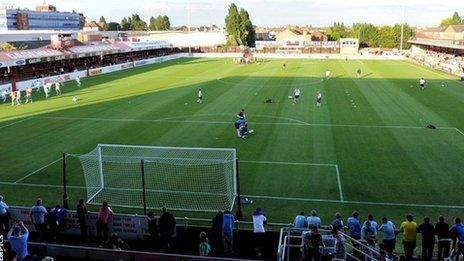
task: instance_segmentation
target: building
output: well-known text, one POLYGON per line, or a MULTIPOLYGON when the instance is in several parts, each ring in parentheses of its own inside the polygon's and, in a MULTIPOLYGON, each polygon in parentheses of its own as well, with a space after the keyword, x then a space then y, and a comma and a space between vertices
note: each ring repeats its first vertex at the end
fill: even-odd
POLYGON ((91 21, 91 22, 86 23, 83 28, 84 31, 104 31, 106 26, 106 23, 102 22, 91 21))
POLYGON ((308 27, 297 27, 287 26, 286 30, 281 31, 276 34, 276 41, 281 42, 303 42, 320 41, 324 42, 328 41, 328 36, 321 30, 315 29, 308 27))
POLYGON ((58 30, 62 31, 75 30, 79 30, 79 21, 80 15, 75 12, 60 12, 56 11, 56 7, 49 5, 38 5, 35 10, 19 9, 8 8, 4 9, 0 9, 0 31, 13 30, 58 30))
POLYGON ((340 54, 345 55, 354 55, 358 54, 359 48, 359 39, 355 38, 341 38, 340 41, 340 54))

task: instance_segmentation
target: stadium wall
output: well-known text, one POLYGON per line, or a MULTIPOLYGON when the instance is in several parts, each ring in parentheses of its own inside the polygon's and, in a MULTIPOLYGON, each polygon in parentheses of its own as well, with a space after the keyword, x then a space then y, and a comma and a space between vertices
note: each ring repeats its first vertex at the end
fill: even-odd
MULTIPOLYGON (((360 55, 362 54, 354 55, 328 54, 279 54, 271 53, 267 54, 261 53, 254 53, 254 57, 258 58, 277 59, 345 59, 347 58, 353 60, 403 60, 404 58, 403 56, 399 56, 389 55, 391 56, 383 55, 360 55)), ((242 55, 241 53, 193 53, 192 56, 199 58, 233 58, 238 57, 242 55)))
MULTIPOLYGON (((173 54, 175 55, 170 55, 148 59, 131 62, 104 67, 98 68, 90 69, 86 71, 80 71, 48 77, 40 78, 39 77, 40 87, 49 82, 54 82, 60 79, 65 82, 75 80, 77 77, 82 78, 99 75, 110 73, 123 70, 146 65, 165 62, 171 60, 189 56, 187 54, 173 54)), ((30 80, 17 82, 13 85, 14 84, 8 84, 0 85, 0 92, 4 90, 11 90, 14 85, 16 90, 24 91, 28 87, 34 88, 34 83, 36 79, 30 80)))

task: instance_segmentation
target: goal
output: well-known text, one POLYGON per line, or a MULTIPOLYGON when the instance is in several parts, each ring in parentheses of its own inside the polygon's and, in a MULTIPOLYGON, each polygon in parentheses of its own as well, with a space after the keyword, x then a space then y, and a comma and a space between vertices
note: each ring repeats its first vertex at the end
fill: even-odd
POLYGON ((77 156, 82 166, 86 185, 87 197, 87 204, 100 204, 105 201, 114 206, 133 208, 159 208, 163 206, 176 210, 212 212, 219 210, 232 210, 237 193, 236 167, 236 149, 200 148, 165 147, 123 145, 100 144, 89 153, 77 156))

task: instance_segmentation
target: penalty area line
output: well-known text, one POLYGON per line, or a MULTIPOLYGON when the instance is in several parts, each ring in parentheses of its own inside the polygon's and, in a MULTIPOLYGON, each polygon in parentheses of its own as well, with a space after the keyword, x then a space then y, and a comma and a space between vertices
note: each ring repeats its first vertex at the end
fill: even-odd
POLYGON ((59 158, 48 164, 34 171, 19 179, 13 182, 16 184, 26 179, 35 174, 52 165, 62 160, 62 157, 59 158))
POLYGON ((25 119, 17 121, 16 121, 6 125, 0 126, 0 129, 6 128, 12 126, 26 121, 29 120, 33 119, 35 117, 30 117, 25 119))
POLYGON ((382 202, 356 201, 345 201, 325 199, 300 198, 286 197, 270 196, 256 195, 241 195, 245 197, 261 199, 278 200, 291 201, 312 202, 335 203, 341 204, 362 205, 369 205, 386 206, 409 207, 432 208, 446 208, 453 209, 455 208, 460 209, 464 209, 464 206, 446 205, 436 204, 438 205, 432 204, 414 204, 404 203, 382 202))

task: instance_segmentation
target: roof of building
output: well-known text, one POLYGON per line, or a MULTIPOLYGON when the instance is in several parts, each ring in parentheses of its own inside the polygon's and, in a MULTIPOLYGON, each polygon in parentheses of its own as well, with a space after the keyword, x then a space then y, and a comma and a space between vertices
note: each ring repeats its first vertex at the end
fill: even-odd
POLYGON ((464 50, 464 45, 456 44, 452 41, 448 40, 428 39, 419 38, 415 38, 415 39, 409 41, 409 43, 421 45, 439 47, 453 49, 460 50, 464 50))
POLYGON ((458 32, 464 32, 464 25, 451 25, 446 29, 450 29, 450 27, 453 31, 458 32))

